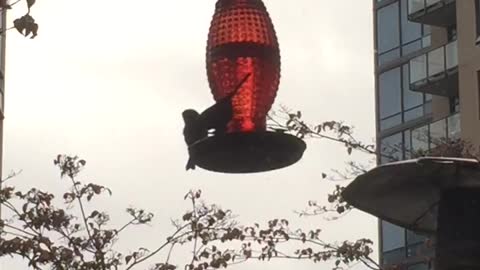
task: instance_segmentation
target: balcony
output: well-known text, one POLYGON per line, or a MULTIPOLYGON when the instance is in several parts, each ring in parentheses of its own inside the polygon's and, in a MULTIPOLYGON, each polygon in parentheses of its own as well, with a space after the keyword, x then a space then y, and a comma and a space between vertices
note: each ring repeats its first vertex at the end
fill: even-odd
POLYGON ((458 95, 458 66, 457 41, 454 41, 443 46, 426 53, 410 60, 409 66, 410 68, 410 89, 413 91, 421 92, 440 96, 453 97, 458 95))
POLYGON ((410 21, 430 25, 445 27, 451 26, 456 24, 456 0, 408 0, 408 18, 410 21))
POLYGON ((460 113, 456 113, 442 119, 417 128, 411 130, 410 135, 410 141, 411 149, 412 153, 426 151, 430 151, 441 145, 448 140, 455 140, 460 139, 461 134, 460 117, 460 113))

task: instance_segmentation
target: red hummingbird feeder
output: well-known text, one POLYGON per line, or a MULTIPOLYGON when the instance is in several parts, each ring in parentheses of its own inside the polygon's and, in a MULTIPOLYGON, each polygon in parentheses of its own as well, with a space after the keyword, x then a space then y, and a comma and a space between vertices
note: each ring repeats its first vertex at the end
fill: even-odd
POLYGON ((232 117, 227 126, 225 131, 219 135, 208 137, 196 143, 190 147, 190 153, 194 158, 198 166, 211 171, 231 173, 246 173, 267 171, 282 168, 296 163, 302 156, 306 146, 302 140, 292 135, 279 132, 267 131, 267 115, 275 99, 280 80, 280 50, 274 27, 264 4, 261 0, 218 0, 216 6, 208 37, 206 59, 207 74, 210 87, 215 101, 219 101, 229 95, 242 80, 246 78, 232 98, 232 117))

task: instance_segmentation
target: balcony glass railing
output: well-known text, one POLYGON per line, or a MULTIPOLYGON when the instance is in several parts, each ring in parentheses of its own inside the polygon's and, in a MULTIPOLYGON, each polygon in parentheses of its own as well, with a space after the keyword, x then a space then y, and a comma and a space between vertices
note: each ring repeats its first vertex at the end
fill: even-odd
POLYGON ((410 132, 411 136, 411 147, 413 152, 430 150, 446 139, 452 140, 459 139, 461 131, 460 124, 460 113, 457 113, 445 118, 423 126, 414 129, 410 132))
POLYGON ((434 81, 447 75, 458 67, 457 41, 456 40, 452 42, 410 60, 410 84, 417 85, 426 83, 429 81, 434 81))
POLYGON ((459 139, 461 134, 460 118, 460 114, 459 113, 455 113, 457 114, 452 115, 447 118, 447 138, 452 139, 459 139))
POLYGON ((408 1, 409 15, 417 12, 423 10, 425 10, 434 5, 440 2, 442 2, 442 0, 410 0, 408 1))

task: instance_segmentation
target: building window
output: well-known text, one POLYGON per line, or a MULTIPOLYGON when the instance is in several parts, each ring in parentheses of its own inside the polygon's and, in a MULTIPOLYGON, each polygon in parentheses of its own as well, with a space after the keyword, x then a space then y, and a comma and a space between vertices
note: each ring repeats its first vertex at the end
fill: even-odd
POLYGON ((457 26, 455 25, 452 26, 447 28, 447 36, 448 42, 450 42, 456 40, 457 40, 457 26))
POLYGON ((406 235, 407 257, 416 256, 426 255, 427 254, 423 254, 426 248, 426 244, 425 243, 427 239, 427 237, 418 234, 412 231, 408 230, 407 229, 406 234, 406 235))
POLYGON ((381 221, 382 243, 382 250, 383 264, 388 264, 397 263, 402 260, 406 258, 405 239, 405 229, 385 221, 381 221))
POLYGON ((476 19, 476 29, 477 39, 476 41, 478 45, 480 42, 480 0, 475 0, 476 19))
POLYGON ((424 94, 419 92, 415 92, 410 89, 409 76, 409 66, 410 65, 406 64, 402 66, 402 95, 403 103, 404 121, 406 122, 420 117, 424 115, 424 109, 422 105, 424 104, 424 94))
POLYGON ((429 150, 429 126, 427 125, 415 129, 411 131, 411 145, 412 151, 413 153, 417 153, 427 151, 429 150))
POLYGON ((385 252, 397 249, 405 246, 405 229, 396 225, 390 223, 386 221, 382 221, 382 251, 385 252))
POLYGON ((460 139, 461 128, 460 117, 460 113, 455 113, 447 118, 447 125, 448 135, 447 133, 448 138, 453 140, 460 139))
POLYGON ((0 88, 0 119, 2 119, 4 115, 4 94, 2 90, 0 88))
POLYGON ((417 119, 429 113, 429 107, 430 101, 426 95, 422 93, 413 91, 410 88, 409 77, 409 65, 406 64, 402 66, 385 72, 379 75, 378 87, 379 91, 379 103, 378 105, 380 113, 380 122, 379 124, 380 130, 385 130, 409 121, 417 119))
POLYGON ((398 1, 392 4, 382 8, 377 11, 377 49, 380 55, 387 52, 399 47, 400 43, 400 36, 399 13, 399 8, 398 1))
POLYGON ((447 137, 447 124, 446 119, 442 119, 437 121, 430 124, 429 137, 430 145, 430 149, 432 149, 442 144, 447 137))
MULTIPOLYGON (((454 140, 460 138, 461 125, 460 127, 460 113, 455 113, 447 117, 423 126, 413 129, 410 133, 411 147, 411 151, 413 155, 417 154, 421 154, 434 148, 441 144, 446 140, 454 140)), ((408 141, 408 138, 404 139, 408 141)))
POLYGON ((450 114, 452 114, 456 113, 460 111, 460 106, 459 97, 457 96, 455 97, 453 97, 449 98, 449 104, 450 114))
POLYGON ((429 265, 424 263, 419 263, 421 264, 416 264, 408 266, 407 270, 427 270, 429 269, 429 265))
POLYGON ((410 43, 415 41, 422 37, 422 24, 411 22, 408 18, 408 5, 407 0, 402 0, 400 1, 401 7, 401 33, 402 45, 410 43))
POLYGON ((480 70, 478 70, 477 73, 477 107, 478 117, 480 120, 480 70))
MULTIPOLYGON (((391 122, 391 118, 398 117, 398 121, 388 125, 389 127, 392 125, 397 125, 402 122, 401 111, 401 72, 401 68, 396 68, 380 74, 379 79, 379 101, 380 117, 381 121, 391 122)), ((385 129, 384 125, 381 129, 385 129)))
POLYGON ((380 160, 381 164, 389 163, 390 162, 399 161, 403 159, 403 153, 404 145, 403 140, 402 133, 398 133, 391 136, 383 138, 381 141, 380 146, 380 151, 381 155, 380 160))
POLYGON ((430 27, 417 23, 412 22, 408 20, 408 0, 400 0, 377 10, 377 20, 376 24, 377 28, 377 40, 378 64, 381 65, 424 48, 430 46, 430 27))

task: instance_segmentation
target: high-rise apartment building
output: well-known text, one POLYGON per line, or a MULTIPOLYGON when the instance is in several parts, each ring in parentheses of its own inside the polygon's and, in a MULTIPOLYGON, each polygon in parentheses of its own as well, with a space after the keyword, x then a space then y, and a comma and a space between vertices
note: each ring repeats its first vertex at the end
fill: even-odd
MULTIPOLYGON (((1 31, 4 32, 0 34, 0 178, 2 178, 3 154, 3 125, 4 113, 5 81, 5 54, 6 41, 5 39, 6 35, 5 31, 1 31)), ((0 10, 0 29, 6 29, 7 23, 6 10, 0 10)))
MULTIPOLYGON (((412 152, 432 149, 440 139, 463 139, 480 146, 480 0, 374 0, 375 56, 377 144, 379 151, 389 151, 388 155, 394 155, 398 159, 409 159, 412 152), (391 152, 391 147, 399 147, 400 151, 391 152)), ((425 237, 383 221, 379 221, 381 263, 385 266, 399 265, 402 269, 413 270, 429 269, 431 266, 425 262, 425 256, 434 255, 425 245, 425 237)), ((378 159, 381 164, 391 161, 380 154, 378 159)))

